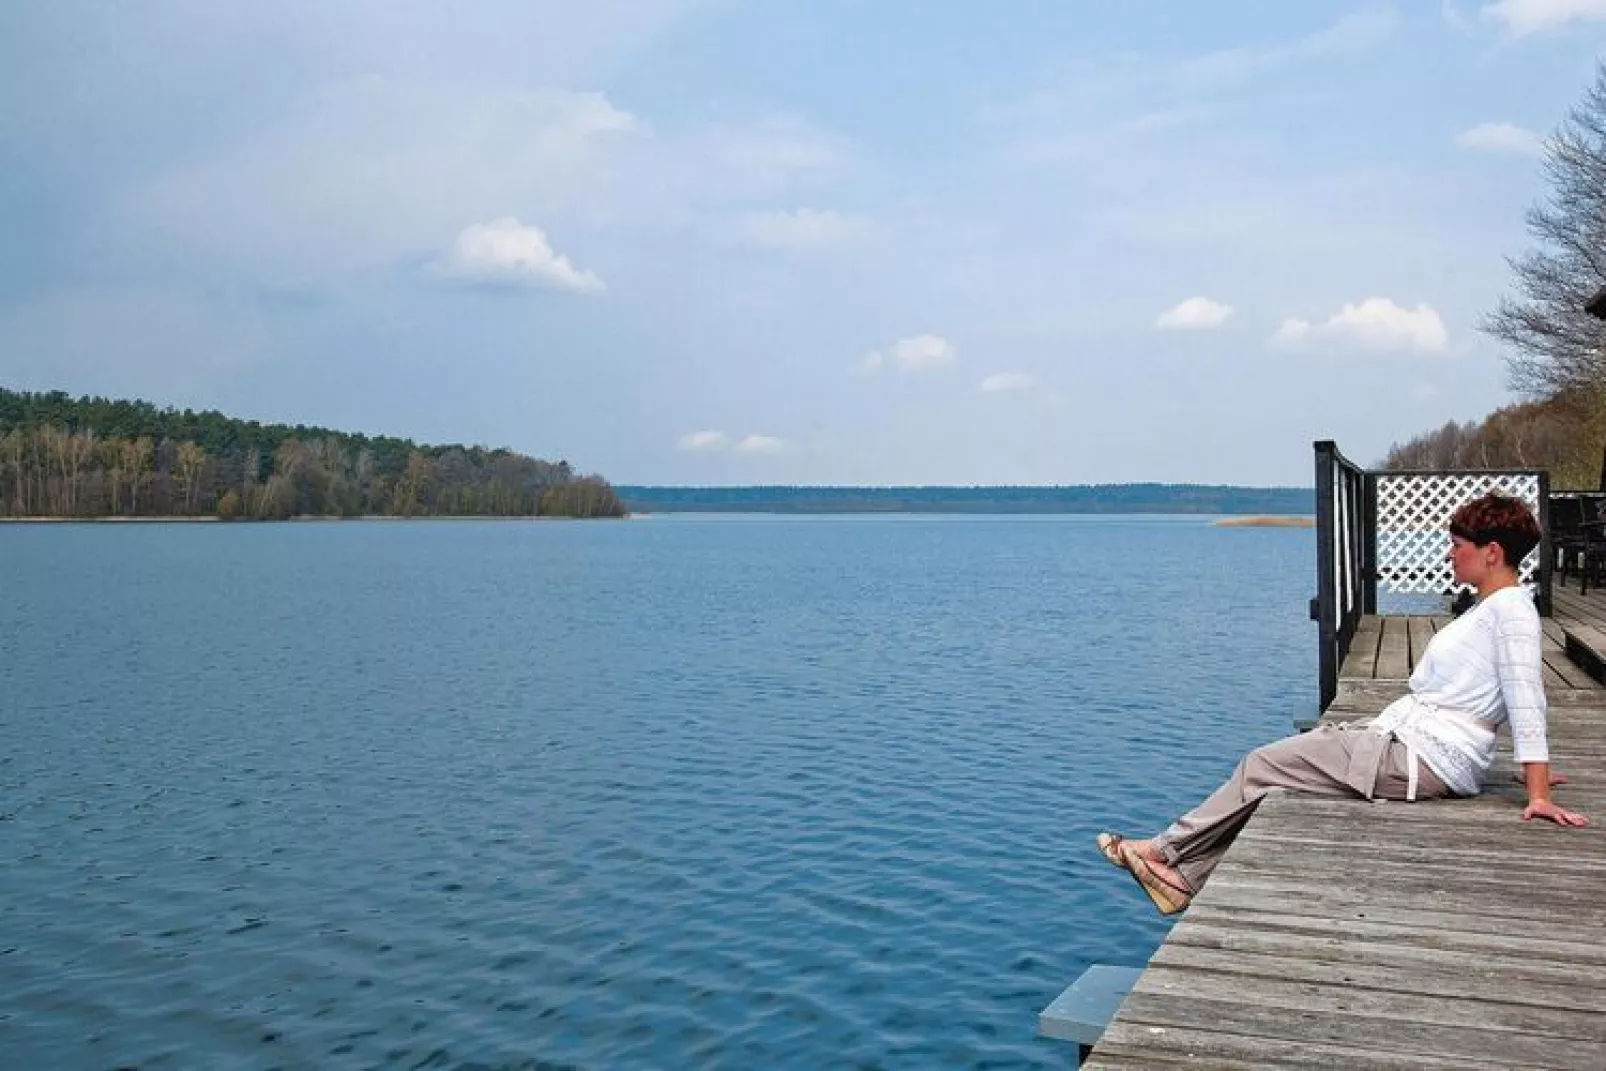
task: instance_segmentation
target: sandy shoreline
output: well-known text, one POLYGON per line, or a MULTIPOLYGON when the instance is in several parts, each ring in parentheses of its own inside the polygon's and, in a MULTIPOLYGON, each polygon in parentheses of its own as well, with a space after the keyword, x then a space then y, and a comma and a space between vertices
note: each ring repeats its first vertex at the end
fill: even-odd
POLYGON ((1307 516, 1277 515, 1264 515, 1224 518, 1215 522, 1215 526, 1224 527, 1308 528, 1315 528, 1315 519, 1307 516))

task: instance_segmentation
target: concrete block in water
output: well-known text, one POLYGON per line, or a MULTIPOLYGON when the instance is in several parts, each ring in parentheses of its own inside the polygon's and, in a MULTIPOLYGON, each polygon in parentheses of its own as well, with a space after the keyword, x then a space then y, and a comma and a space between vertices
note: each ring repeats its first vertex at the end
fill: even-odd
POLYGON ((1076 1042, 1085 1047, 1093 1047, 1142 972, 1142 968, 1096 965, 1089 968, 1039 1014, 1039 1033, 1044 1036, 1076 1042))

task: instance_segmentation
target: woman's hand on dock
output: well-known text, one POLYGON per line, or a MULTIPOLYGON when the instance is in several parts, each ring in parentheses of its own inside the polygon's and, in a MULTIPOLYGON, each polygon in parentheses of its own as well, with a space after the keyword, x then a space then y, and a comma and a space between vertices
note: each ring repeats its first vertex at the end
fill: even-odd
POLYGON ((1581 813, 1565 809, 1548 800, 1539 800, 1528 803, 1523 812, 1522 821, 1529 821, 1535 818, 1543 818, 1563 826, 1583 827, 1589 825, 1589 819, 1581 813))

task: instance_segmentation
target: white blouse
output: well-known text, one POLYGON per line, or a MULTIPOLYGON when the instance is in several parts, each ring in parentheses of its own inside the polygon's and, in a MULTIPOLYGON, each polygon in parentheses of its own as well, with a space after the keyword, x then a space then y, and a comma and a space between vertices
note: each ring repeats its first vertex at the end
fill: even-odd
POLYGON ((1463 615, 1439 630, 1428 644, 1409 680, 1411 692, 1388 706, 1372 723, 1373 730, 1391 732, 1416 753, 1455 794, 1477 795, 1495 752, 1495 731, 1502 722, 1509 722, 1516 759, 1523 763, 1548 761, 1545 695, 1543 691, 1540 618, 1527 589, 1518 585, 1489 594, 1463 615))

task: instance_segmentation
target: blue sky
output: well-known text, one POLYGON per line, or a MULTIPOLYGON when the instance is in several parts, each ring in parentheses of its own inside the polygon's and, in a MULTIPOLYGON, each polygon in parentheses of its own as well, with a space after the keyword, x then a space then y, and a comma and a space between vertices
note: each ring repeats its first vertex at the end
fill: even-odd
POLYGON ((437 441, 500 443, 629 483, 1067 483, 1141 480, 1309 484, 1311 440, 1332 436, 1356 460, 1377 461, 1394 440, 1508 403, 1502 350, 1476 326, 1510 284, 1505 258, 1525 248, 1524 209, 1544 193, 1536 148, 1587 88, 1606 46, 1606 0, 1433 3, 1163 3, 619 0, 441 3, 35 2, 0 7, 0 385, 111 395, 437 441))

